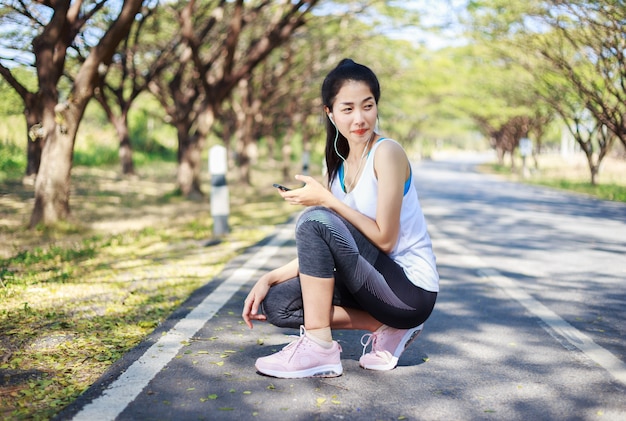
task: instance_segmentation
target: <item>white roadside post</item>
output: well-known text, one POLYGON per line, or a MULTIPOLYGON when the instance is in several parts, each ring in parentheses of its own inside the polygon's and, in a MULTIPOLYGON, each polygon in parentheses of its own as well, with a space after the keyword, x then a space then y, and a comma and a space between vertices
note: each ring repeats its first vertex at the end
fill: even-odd
POLYGON ((213 220, 213 233, 215 237, 223 236, 229 232, 228 218, 230 209, 229 204, 229 194, 226 177, 227 171, 227 152, 225 147, 220 145, 214 145, 209 152, 209 169, 211 176, 211 186, 210 203, 211 213, 213 220))
POLYGON ((520 143, 519 145, 520 151, 522 158, 522 177, 527 178, 530 174, 529 170, 527 166, 527 159, 532 153, 532 146, 533 148, 532 142, 529 138, 523 137, 525 138, 520 139, 520 143))

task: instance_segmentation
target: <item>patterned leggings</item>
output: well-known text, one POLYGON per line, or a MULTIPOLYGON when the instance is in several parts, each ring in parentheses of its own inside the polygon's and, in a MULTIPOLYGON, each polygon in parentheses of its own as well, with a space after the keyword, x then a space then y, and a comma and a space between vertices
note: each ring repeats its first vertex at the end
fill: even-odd
MULTIPOLYGON (((296 242, 300 273, 317 277, 335 279, 333 305, 364 310, 382 323, 395 328, 406 329, 420 325, 431 315, 438 293, 427 291, 414 285, 406 276, 402 268, 387 255, 381 251, 347 221, 334 212, 322 207, 314 207, 306 210, 301 216, 296 225, 296 242)), ((296 277, 271 287, 262 305, 262 309, 269 322, 280 327, 297 328, 304 323, 304 315, 300 279, 296 277)))

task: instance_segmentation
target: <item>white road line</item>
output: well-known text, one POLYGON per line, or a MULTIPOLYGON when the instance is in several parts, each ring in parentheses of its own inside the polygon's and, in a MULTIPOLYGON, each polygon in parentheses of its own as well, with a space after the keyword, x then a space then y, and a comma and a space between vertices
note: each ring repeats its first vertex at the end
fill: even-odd
POLYGON ((626 364, 616 357, 610 352, 593 341, 589 336, 577 329, 516 285, 515 282, 492 269, 486 269, 480 271, 482 275, 496 285, 511 297, 520 303, 532 314, 539 318, 548 326, 564 338, 570 343, 579 349, 589 358, 609 372, 612 376, 620 382, 626 385, 626 364))
POLYGON ((254 276, 255 272, 280 251, 282 245, 293 236, 293 229, 283 228, 277 234, 268 244, 264 246, 246 262, 244 266, 239 268, 184 318, 179 321, 176 325, 156 342, 97 398, 85 406, 73 417, 74 421, 97 421, 113 420, 135 399, 154 377, 177 355, 184 342, 190 340, 196 332, 202 328, 240 288, 254 276))
POLYGON ((594 342, 589 336, 577 329, 522 289, 511 279, 504 276, 496 270, 490 267, 479 257, 472 254, 464 247, 433 227, 429 227, 429 231, 436 234, 437 238, 434 243, 454 253, 468 266, 476 269, 483 278, 488 280, 522 305, 532 314, 544 322, 543 328, 547 331, 548 327, 581 351, 589 358, 607 371, 620 382, 626 385, 626 364, 607 350, 594 342))

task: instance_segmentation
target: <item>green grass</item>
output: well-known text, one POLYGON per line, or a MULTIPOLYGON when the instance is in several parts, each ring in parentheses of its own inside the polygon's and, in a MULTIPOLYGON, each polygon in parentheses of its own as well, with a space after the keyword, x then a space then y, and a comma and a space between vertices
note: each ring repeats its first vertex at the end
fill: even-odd
MULTIPOLYGON (((49 419, 70 403, 100 377, 108 367, 136 345, 183 303, 191 293, 214 278, 232 258, 271 233, 277 224, 284 223, 296 209, 284 202, 271 186, 271 181, 280 180, 278 169, 265 166, 254 170, 255 187, 238 184, 235 180, 229 180, 231 198, 230 231, 217 245, 204 246, 214 235, 208 200, 188 201, 175 194, 175 163, 158 162, 138 166, 139 178, 131 180, 119 176, 114 168, 76 167, 73 172, 72 220, 50 227, 28 232, 23 226, 31 208, 24 203, 32 188, 17 182, 0 181, 0 189, 6 192, 0 214, 0 339, 0 419, 49 419)), ((206 174, 203 183, 206 190, 209 183, 206 174)))
POLYGON ((593 185, 589 182, 562 180, 539 180, 534 182, 534 184, 585 194, 604 200, 616 201, 621 202, 626 202, 626 186, 612 183, 608 184, 593 185))
POLYGON ((0 181, 19 177, 24 174, 24 169, 26 166, 26 156, 23 149, 12 143, 5 142, 7 143, 0 144, 0 181))
POLYGON ((538 168, 532 168, 528 176, 523 177, 519 168, 515 171, 511 171, 511 167, 499 165, 495 163, 485 164, 480 167, 482 171, 500 175, 510 180, 553 188, 589 195, 604 200, 626 202, 626 160, 610 157, 604 159, 596 184, 592 185, 590 181, 590 173, 583 154, 565 159, 555 155, 540 156, 538 168))

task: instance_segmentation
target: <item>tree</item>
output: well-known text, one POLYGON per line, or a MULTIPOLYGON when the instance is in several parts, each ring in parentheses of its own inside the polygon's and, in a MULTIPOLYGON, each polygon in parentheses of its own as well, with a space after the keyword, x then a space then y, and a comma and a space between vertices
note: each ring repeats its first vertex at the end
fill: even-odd
POLYGON ((484 39, 501 41, 507 56, 519 63, 534 77, 536 89, 563 119, 586 154, 593 184, 602 158, 606 155, 612 144, 611 137, 616 137, 626 146, 626 72, 624 26, 626 19, 626 4, 622 2, 575 0, 542 0, 505 2, 501 0, 470 1, 474 26, 484 39), (580 124, 584 124, 589 130, 580 130, 580 124), (594 145, 599 148, 596 153, 594 145))
POLYGON ((602 161, 609 152, 616 137, 611 131, 593 116, 591 112, 587 109, 575 87, 560 74, 553 72, 545 72, 542 77, 543 95, 566 124, 567 129, 584 152, 590 172, 590 183, 595 186, 599 173, 602 161))
POLYGON ((15 24, 27 25, 31 35, 37 33, 32 39, 32 53, 38 81, 38 91, 32 93, 16 79, 8 67, 0 64, 0 72, 7 81, 21 96, 25 106, 29 131, 37 133, 41 147, 41 160, 35 183, 35 202, 30 221, 30 228, 42 223, 48 225, 67 218, 70 213, 70 177, 74 144, 77 130, 87 104, 93 95, 101 69, 109 65, 119 42, 127 36, 142 4, 142 0, 127 0, 121 3, 103 1, 86 3, 67 0, 53 0, 46 3, 18 1, 2 2, 3 17, 15 24), (64 73, 68 51, 75 43, 84 41, 92 37, 99 39, 79 68, 66 98, 60 98, 59 83, 64 73), (107 7, 118 11, 104 33, 85 34, 87 23, 107 7))
POLYGON ((128 175, 134 173, 133 153, 128 122, 128 116, 132 106, 141 93, 147 91, 149 82, 169 63, 169 55, 158 52, 168 48, 158 45, 168 41, 159 40, 154 34, 160 26, 156 20, 156 3, 145 5, 143 12, 138 18, 129 35, 122 42, 105 74, 99 74, 95 97, 104 110, 109 121, 115 129, 119 139, 119 156, 122 174, 128 175))
POLYGON ((623 26, 626 21, 626 5, 622 2, 567 1, 563 2, 549 2, 551 13, 537 18, 550 25, 551 31, 546 34, 540 34, 532 38, 532 44, 545 62, 544 71, 538 74, 538 81, 544 85, 547 98, 553 98, 556 93, 561 93, 560 101, 551 102, 584 152, 588 163, 591 184, 596 184, 602 161, 611 149, 616 137, 626 146, 626 61, 625 57, 626 45, 623 26))
MULTIPOLYGON (((397 56, 400 49, 405 53, 412 50, 410 43, 388 39, 379 23, 371 18, 385 18, 388 26, 390 21, 399 22, 413 15, 409 13, 396 14, 400 7, 385 7, 385 1, 370 2, 350 2, 349 9, 318 13, 309 19, 309 24, 290 38, 285 47, 274 51, 253 73, 249 82, 245 84, 247 95, 236 90, 229 101, 237 111, 239 118, 229 117, 231 122, 243 121, 254 122, 253 137, 248 130, 240 130, 242 137, 237 137, 237 154, 243 179, 246 180, 246 152, 256 139, 264 139, 270 150, 270 156, 274 158, 280 148, 282 170, 284 179, 292 179, 292 161, 296 152, 301 151, 302 171, 307 171, 312 155, 316 159, 313 141, 322 131, 324 115, 320 97, 320 85, 326 73, 344 57, 349 57, 373 67, 385 86, 384 93, 385 104, 381 109, 381 117, 386 123, 386 134, 401 140, 408 139, 403 130, 407 122, 416 119, 410 112, 415 110, 415 98, 407 94, 407 89, 415 84, 409 71, 413 63, 397 56), (396 112, 405 107, 408 118, 395 118, 396 112), (374 15, 367 6, 378 6, 374 15)), ((227 125, 227 121, 220 117, 220 124, 227 125)))
MULTIPOLYGON (((549 122, 550 118, 545 116, 546 110, 545 102, 533 85, 533 79, 517 62, 501 51, 502 45, 494 41, 450 49, 450 53, 455 56, 454 74, 459 79, 453 84, 454 92, 449 93, 454 99, 447 102, 453 107, 467 115, 472 119, 480 132, 489 140, 497 155, 499 164, 503 165, 506 154, 510 156, 511 168, 515 170, 515 161, 514 154, 521 138, 528 137, 532 127, 534 135, 541 135, 545 130, 540 126, 549 122)), ((541 144, 541 138, 535 138, 535 144, 541 144)))
POLYGON ((553 1, 548 2, 551 13, 539 17, 554 30, 554 37, 537 37, 534 45, 538 47, 541 54, 560 74, 565 75, 583 100, 585 106, 598 122, 613 133, 626 148, 626 39, 624 35, 624 26, 626 22, 626 2, 588 1, 553 1))
POLYGON ((272 51, 280 46, 300 27, 306 23, 306 16, 319 1, 287 1, 279 3, 263 1, 253 5, 246 5, 243 0, 200 3, 193 1, 171 5, 171 13, 178 20, 180 27, 178 37, 180 44, 177 50, 177 60, 171 70, 150 85, 151 90, 160 101, 178 133, 178 166, 177 183, 182 194, 189 197, 203 195, 199 181, 201 153, 206 136, 210 131, 222 105, 240 82, 249 77, 251 73, 272 51))
MULTIPOLYGON (((253 134, 244 132, 244 136, 237 139, 237 155, 240 165, 248 159, 245 154, 254 138, 266 140, 270 159, 274 159, 279 148, 281 156, 280 163, 284 180, 291 179, 292 154, 295 148, 295 139, 302 140, 301 150, 309 154, 311 149, 310 140, 313 134, 321 132, 320 118, 323 114, 318 90, 324 74, 343 57, 342 48, 358 45, 357 39, 362 36, 359 31, 347 30, 342 42, 337 38, 329 35, 337 32, 340 27, 345 27, 352 16, 344 14, 340 16, 320 15, 312 17, 308 26, 294 35, 282 49, 276 50, 252 73, 250 81, 246 84, 248 99, 235 92, 230 100, 240 117, 232 121, 246 120, 254 122, 253 134), (255 103, 255 107, 245 106, 246 103, 255 103)), ((242 180, 249 182, 249 177, 244 168, 240 168, 242 180)))

